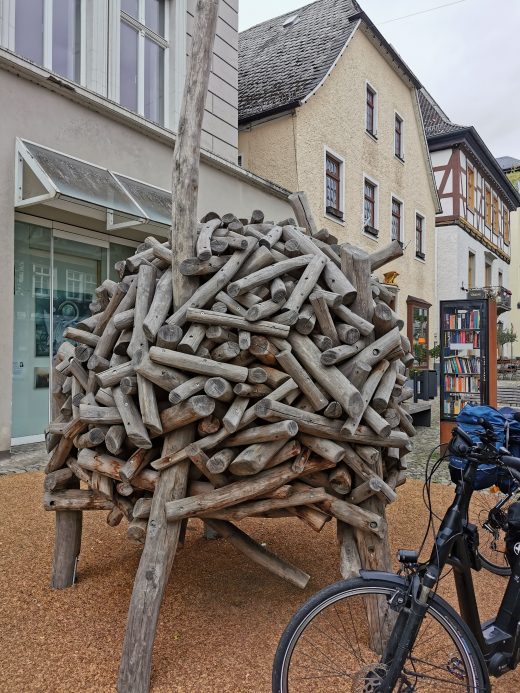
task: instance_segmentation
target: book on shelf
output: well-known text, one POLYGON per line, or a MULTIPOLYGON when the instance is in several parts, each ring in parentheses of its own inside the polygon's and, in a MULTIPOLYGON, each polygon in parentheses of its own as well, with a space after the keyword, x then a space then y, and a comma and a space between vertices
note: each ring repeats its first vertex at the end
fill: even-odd
POLYGON ((481 360, 479 356, 450 356, 444 358, 444 372, 451 374, 480 374, 481 360))
POLYGON ((451 330, 445 333, 445 346, 449 346, 450 349, 455 350, 469 348, 480 349, 480 333, 473 330, 451 330))
POLYGON ((474 404, 478 402, 478 400, 465 398, 466 397, 455 397, 444 400, 444 415, 450 417, 456 417, 462 410, 467 404, 474 404))
POLYGON ((462 377, 455 375, 445 375, 444 380, 444 386, 446 393, 480 394, 480 376, 462 377))
POLYGON ((480 309, 464 310, 456 309, 455 312, 449 313, 445 313, 444 318, 444 328, 450 330, 476 329, 480 329, 480 309))

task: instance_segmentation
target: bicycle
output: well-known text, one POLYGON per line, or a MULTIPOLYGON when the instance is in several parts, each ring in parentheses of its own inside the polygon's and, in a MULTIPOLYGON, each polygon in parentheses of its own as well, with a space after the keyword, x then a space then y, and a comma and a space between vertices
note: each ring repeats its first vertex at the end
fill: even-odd
MULTIPOLYGON (((493 461, 507 469, 517 484, 520 480, 520 458, 511 457, 505 448, 495 449, 496 438, 491 426, 482 420, 484 431, 476 445, 460 427, 453 430, 450 452, 466 459, 467 464, 456 486, 455 499, 447 511, 434 538, 434 546, 427 563, 419 563, 419 551, 399 550, 400 574, 361 570, 359 578, 338 582, 320 591, 304 604, 293 617, 281 637, 274 660, 272 681, 274 693, 300 693, 320 691, 378 693, 424 691, 491 691, 489 676, 500 676, 516 667, 520 659, 520 560, 511 559, 512 573, 496 616, 481 625, 471 571, 483 567, 478 552, 478 530, 467 518, 478 466, 493 461), (452 566, 461 616, 435 592, 445 566, 452 566)), ((517 535, 513 556, 520 554, 520 522, 518 522, 517 535)), ((508 546, 515 535, 510 531, 508 546)))

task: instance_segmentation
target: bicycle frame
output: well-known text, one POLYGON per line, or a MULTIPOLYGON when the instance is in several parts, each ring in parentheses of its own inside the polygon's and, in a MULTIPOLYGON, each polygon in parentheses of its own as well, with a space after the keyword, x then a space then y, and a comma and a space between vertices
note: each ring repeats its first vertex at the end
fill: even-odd
MULTIPOLYGON (((478 540, 477 528, 466 520, 473 491, 473 481, 477 471, 478 459, 470 456, 465 470, 456 487, 455 499, 442 520, 428 564, 417 571, 420 583, 415 602, 424 604, 422 608, 412 608, 406 620, 417 620, 416 633, 426 609, 427 595, 435 586, 443 569, 447 564, 452 566, 461 616, 472 632, 482 652, 490 674, 494 676, 499 676, 516 667, 520 658, 520 558, 515 564, 496 617, 481 625, 472 576, 472 569, 481 569, 480 560, 477 554, 478 540)), ((407 632, 412 632, 415 628, 408 622, 407 632)), ((387 657, 391 646, 389 641, 387 649, 387 657)), ((406 634, 401 629, 400 636, 406 634)))

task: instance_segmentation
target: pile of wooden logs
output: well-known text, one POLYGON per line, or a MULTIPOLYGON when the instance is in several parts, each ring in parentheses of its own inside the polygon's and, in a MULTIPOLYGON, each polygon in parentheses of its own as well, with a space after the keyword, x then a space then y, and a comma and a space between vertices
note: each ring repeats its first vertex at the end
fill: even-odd
POLYGON ((304 206, 297 198, 293 203, 297 218, 269 224, 258 210, 247 221, 231 215, 208 214, 199 225, 195 257, 174 259, 170 245, 149 237, 134 255, 116 265, 120 282, 107 280, 96 290, 89 317, 64 331, 66 339, 55 357, 53 379, 53 420, 45 435, 50 456, 46 470, 44 508, 56 511, 106 510, 110 526, 128 520, 128 537, 144 543, 155 485, 162 470, 189 460, 190 470, 186 494, 165 503, 169 522, 198 518, 253 559, 301 587, 309 578, 302 570, 273 555, 233 524, 246 517, 295 517, 317 532, 332 518, 337 518, 345 573, 355 572, 385 539, 384 505, 395 500, 395 488, 405 481, 405 460, 414 430, 403 403, 410 396, 404 371, 413 361, 408 340, 399 333, 404 324, 393 309, 395 296, 373 273, 403 252, 397 241, 371 254, 339 241, 325 230, 318 231, 306 218, 304 206), (182 275, 200 280, 189 301, 174 311, 172 307, 172 264, 179 260, 182 275), (173 454, 163 450, 164 435, 191 425, 196 429, 191 443, 173 454))

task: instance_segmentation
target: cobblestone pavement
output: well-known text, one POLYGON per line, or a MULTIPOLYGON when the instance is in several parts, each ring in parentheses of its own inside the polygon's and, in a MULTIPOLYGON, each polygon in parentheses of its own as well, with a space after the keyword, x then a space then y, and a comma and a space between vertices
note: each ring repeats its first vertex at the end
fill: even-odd
POLYGON ((45 466, 47 459, 47 454, 45 448, 45 443, 41 442, 13 447, 10 456, 5 459, 0 459, 0 475, 26 472, 40 470, 45 466))
MULTIPOLYGON (((423 480, 426 466, 430 455, 433 449, 439 445, 440 428, 439 427, 440 409, 439 398, 430 401, 432 408, 431 427, 417 427, 417 435, 413 440, 413 450, 406 458, 408 465, 408 477, 423 480)), ((449 474, 447 460, 440 467, 433 477, 433 482, 447 484, 451 483, 449 474)), ((432 459, 438 459, 438 451, 436 451, 432 459)))

